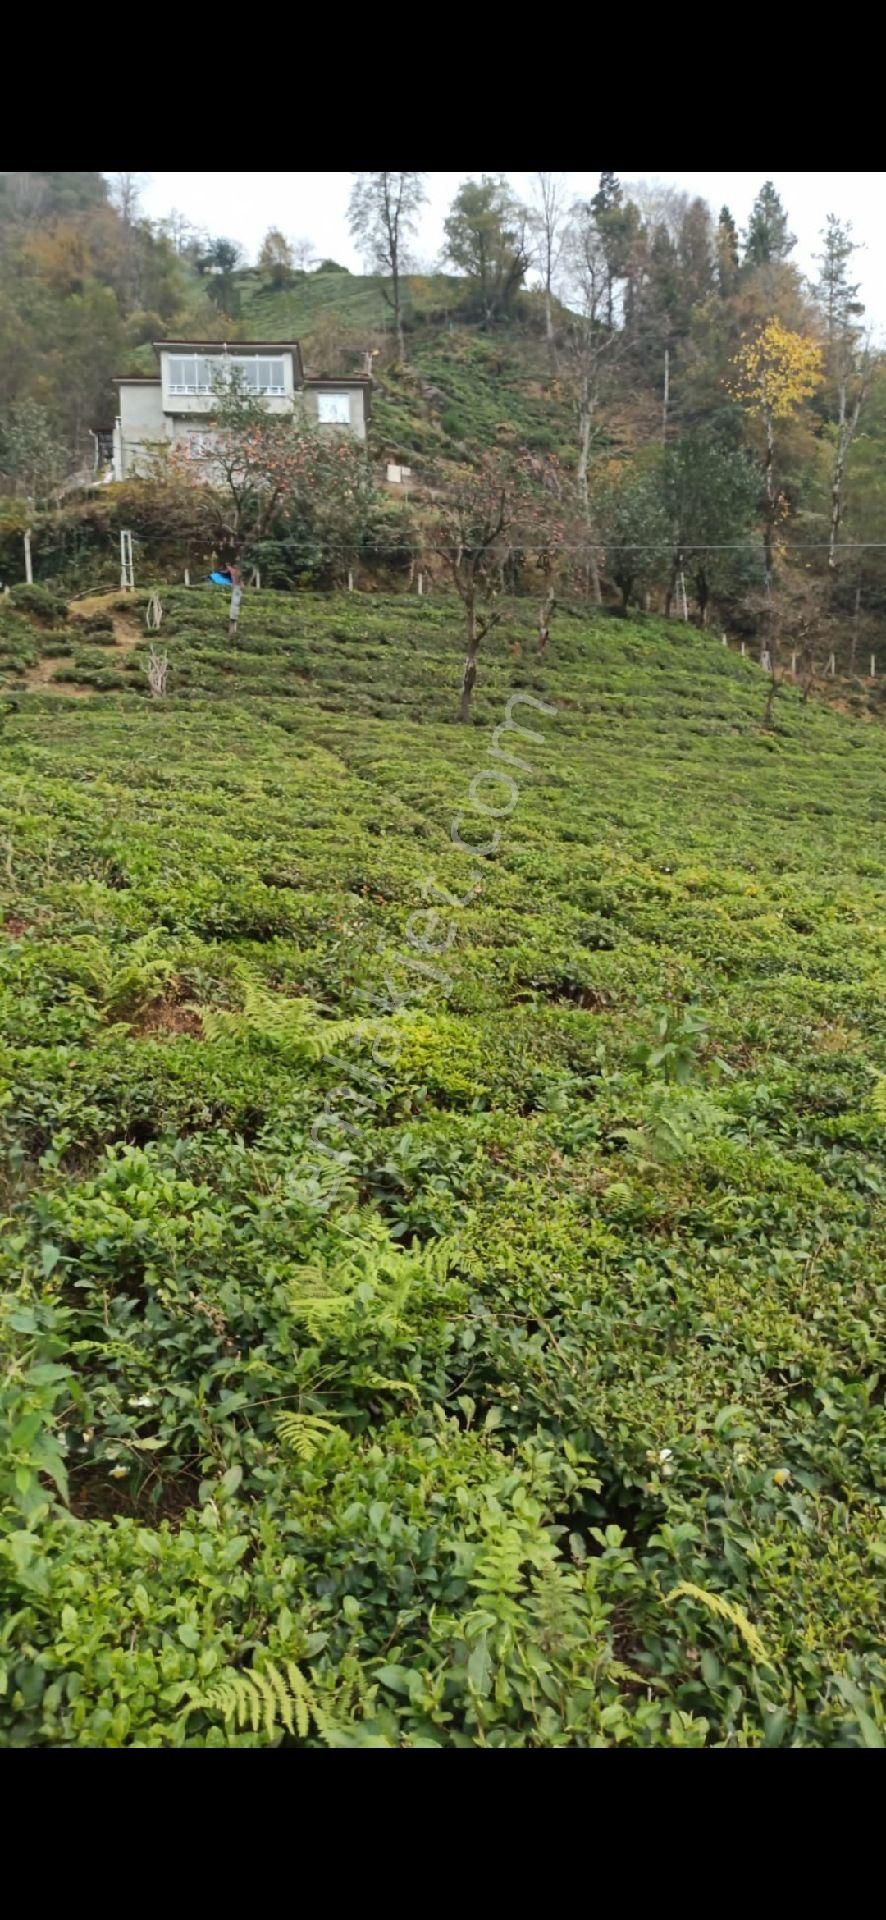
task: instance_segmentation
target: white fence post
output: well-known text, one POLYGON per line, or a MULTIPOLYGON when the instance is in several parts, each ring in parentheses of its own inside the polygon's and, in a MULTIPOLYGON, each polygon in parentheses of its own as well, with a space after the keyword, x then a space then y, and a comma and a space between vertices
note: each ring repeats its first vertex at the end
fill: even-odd
POLYGON ((120 537, 121 579, 121 590, 131 592, 134 588, 134 575, 131 530, 121 530, 120 537))
POLYGON ((188 567, 185 567, 184 572, 184 583, 186 587, 190 587, 190 571, 188 567))
POLYGON ((872 679, 876 677, 876 656, 871 653, 870 660, 870 676, 872 679))
POLYGON ((827 670, 830 677, 834 677, 835 673, 835 656, 833 652, 829 656, 827 670))
POLYGON ((33 580, 31 546, 31 536, 29 528, 24 531, 24 553, 25 575, 26 583, 30 585, 33 584, 33 580))
POLYGON ((792 678, 796 678, 796 669, 797 655, 796 651, 792 651, 791 656, 791 674, 792 678))

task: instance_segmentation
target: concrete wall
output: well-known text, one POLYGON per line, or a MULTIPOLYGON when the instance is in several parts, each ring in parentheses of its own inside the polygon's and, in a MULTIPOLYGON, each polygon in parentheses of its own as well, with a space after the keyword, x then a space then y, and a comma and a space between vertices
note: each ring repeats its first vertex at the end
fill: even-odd
POLYGON ((115 434, 115 479, 126 479, 144 467, 150 444, 171 439, 170 423, 163 412, 160 382, 156 384, 122 383, 119 388, 119 434, 115 434))
MULTIPOLYGON (((332 435, 349 430, 358 440, 365 441, 367 433, 365 408, 366 394, 363 388, 345 388, 337 389, 331 385, 322 389, 326 394, 338 391, 348 393, 350 414, 349 429, 336 425, 321 425, 320 431, 332 435)), ((321 390, 307 383, 303 393, 304 404, 306 413, 316 424, 318 415, 318 395, 321 390)))

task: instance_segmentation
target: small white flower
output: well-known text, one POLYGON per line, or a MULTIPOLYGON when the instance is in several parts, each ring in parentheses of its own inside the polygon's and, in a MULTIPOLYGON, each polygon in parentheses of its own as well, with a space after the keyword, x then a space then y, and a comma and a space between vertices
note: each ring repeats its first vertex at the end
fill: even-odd
POLYGON ((128 1401, 128 1405, 133 1408, 151 1408, 154 1404, 153 1398, 150 1395, 144 1394, 136 1397, 131 1397, 128 1401))
POLYGON ((109 1477, 113 1479, 118 1480, 126 1477, 128 1472, 127 1466, 122 1465, 117 1465, 111 1471, 109 1477))
POLYGON ((660 1450, 658 1457, 659 1463, 663 1464, 671 1460, 673 1456, 672 1449, 665 1447, 660 1450))

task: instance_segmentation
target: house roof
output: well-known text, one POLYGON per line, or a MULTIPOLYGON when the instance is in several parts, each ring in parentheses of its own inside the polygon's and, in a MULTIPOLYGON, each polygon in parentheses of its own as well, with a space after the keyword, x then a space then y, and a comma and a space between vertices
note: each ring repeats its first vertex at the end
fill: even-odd
POLYGON ((137 376, 125 375, 125 376, 112 376, 112 384, 162 385, 160 376, 137 376))

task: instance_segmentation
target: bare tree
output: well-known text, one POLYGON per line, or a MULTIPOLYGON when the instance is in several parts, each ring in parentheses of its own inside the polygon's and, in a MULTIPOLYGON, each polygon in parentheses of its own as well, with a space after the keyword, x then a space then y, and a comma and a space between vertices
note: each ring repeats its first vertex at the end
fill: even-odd
POLYGON ((571 292, 570 315, 565 331, 563 354, 565 373, 571 392, 578 433, 577 491, 587 536, 587 578, 594 601, 599 604, 602 598, 597 556, 593 533, 589 473, 592 443, 605 379, 617 353, 620 336, 605 322, 609 283, 608 264, 592 207, 584 203, 575 204, 566 240, 571 292))
POLYGON ((356 175, 349 203, 349 223, 352 235, 367 253, 381 274, 391 275, 391 294, 384 293, 393 310, 398 356, 402 363, 406 358, 402 313, 401 279, 407 260, 409 241, 419 209, 425 198, 424 175, 420 172, 363 172, 356 175))
POLYGON ((545 301, 545 329, 552 365, 556 364, 553 318, 553 284, 563 251, 567 213, 566 189, 563 174, 540 171, 534 175, 535 186, 531 217, 539 245, 539 268, 542 278, 545 301))
POLYGON ((454 495, 445 515, 444 532, 446 541, 444 555, 465 612, 467 646, 458 718, 463 724, 469 721, 471 699, 477 675, 477 658, 482 641, 502 617, 494 605, 500 587, 504 544, 511 509, 505 478, 488 464, 467 479, 454 495))
POLYGON ((139 216, 141 192, 147 183, 147 175, 135 172, 117 172, 110 175, 113 202, 127 228, 131 227, 139 216))
POLYGON ((859 285, 848 280, 852 257, 859 245, 852 238, 850 223, 842 224, 832 213, 823 232, 823 250, 820 256, 821 272, 817 290, 826 314, 828 341, 828 367, 834 396, 835 430, 828 557, 829 572, 835 576, 838 566, 837 552, 844 507, 845 470, 848 453, 857 432, 861 412, 866 399, 871 373, 870 343, 857 324, 864 309, 858 299, 859 285))
POLYGON ((307 271, 311 261, 317 257, 317 250, 314 242, 305 236, 295 236, 291 242, 291 248, 293 267, 299 271, 307 271))

